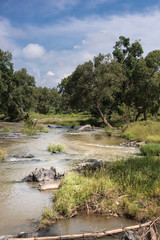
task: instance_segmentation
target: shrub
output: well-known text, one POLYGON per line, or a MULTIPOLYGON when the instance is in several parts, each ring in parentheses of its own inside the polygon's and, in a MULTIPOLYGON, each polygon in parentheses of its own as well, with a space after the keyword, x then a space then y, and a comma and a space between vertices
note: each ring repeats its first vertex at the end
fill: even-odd
POLYGON ((7 151, 3 149, 0 149, 0 161, 1 161, 5 159, 7 155, 7 151))
POLYGON ((53 152, 51 153, 56 152, 66 152, 66 146, 63 144, 58 144, 60 143, 55 144, 53 143, 49 143, 48 147, 48 151, 53 152))
POLYGON ((143 156, 160 156, 160 144, 151 143, 153 144, 149 144, 143 145, 140 149, 140 151, 143 156))

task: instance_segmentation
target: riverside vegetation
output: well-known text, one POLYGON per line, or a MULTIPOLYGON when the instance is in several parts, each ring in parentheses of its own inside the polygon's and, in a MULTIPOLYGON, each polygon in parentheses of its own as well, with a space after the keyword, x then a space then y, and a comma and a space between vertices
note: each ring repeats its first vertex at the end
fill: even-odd
POLYGON ((60 189, 53 196, 54 203, 53 208, 46 208, 42 214, 41 226, 54 223, 56 220, 72 216, 78 211, 83 211, 108 214, 117 214, 121 216, 123 215, 129 217, 135 218, 139 220, 143 218, 152 219, 152 218, 160 215, 160 188, 159 184, 160 180, 160 159, 152 156, 150 157, 140 157, 130 158, 126 160, 121 160, 111 163, 105 163, 101 168, 97 168, 96 171, 84 171, 83 173, 69 172, 65 178, 62 181, 60 189))

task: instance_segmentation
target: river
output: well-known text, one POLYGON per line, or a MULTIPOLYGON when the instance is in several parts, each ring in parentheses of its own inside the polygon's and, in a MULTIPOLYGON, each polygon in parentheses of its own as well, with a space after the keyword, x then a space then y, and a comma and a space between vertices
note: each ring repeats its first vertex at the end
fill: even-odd
MULTIPOLYGON (((47 133, 43 133, 37 136, 31 137, 25 137, 21 139, 0 139, 0 148, 4 148, 7 149, 8 155, 6 159, 0 163, 0 235, 12 234, 16 234, 20 232, 31 232, 36 231, 37 224, 41 216, 42 210, 47 206, 51 206, 53 191, 41 192, 37 189, 37 184, 21 182, 23 178, 36 168, 45 168, 49 169, 52 165, 61 173, 70 169, 77 163, 85 159, 92 158, 102 160, 113 161, 137 153, 137 149, 130 147, 119 146, 125 140, 118 137, 108 137, 103 129, 97 129, 93 132, 84 132, 78 133, 70 132, 69 128, 52 126, 47 133), (48 143, 62 143, 66 145, 67 149, 66 153, 60 154, 51 154, 47 149, 48 143), (17 155, 25 155, 27 154, 31 154, 35 156, 32 158, 27 158, 17 157, 17 155)), ((72 232, 70 231, 63 232, 67 229, 76 229, 73 225, 78 221, 77 225, 78 227, 77 231, 84 230, 84 226, 86 226, 86 220, 90 223, 93 222, 93 226, 99 222, 99 217, 97 221, 95 216, 80 216, 74 220, 63 221, 60 228, 60 223, 49 229, 48 235, 64 233, 70 233, 72 232)), ((17 131, 22 128, 23 123, 4 123, 0 122, 0 137, 11 132, 6 133, 2 130, 7 129, 14 131, 17 131)), ((119 226, 129 225, 132 223, 122 219, 118 219, 119 223, 119 226)), ((105 224, 106 218, 101 218, 105 224)), ((91 226, 87 229, 89 230, 91 226)))

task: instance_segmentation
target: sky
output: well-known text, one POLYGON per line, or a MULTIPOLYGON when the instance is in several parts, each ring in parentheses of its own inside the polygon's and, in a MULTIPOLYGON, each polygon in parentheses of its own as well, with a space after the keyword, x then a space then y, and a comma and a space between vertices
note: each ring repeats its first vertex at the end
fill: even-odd
POLYGON ((131 43, 137 40, 141 42, 144 52, 144 56, 156 49, 160 49, 160 0, 68 0, 0 0, 0 49, 11 52, 15 71, 26 68, 28 73, 35 77, 37 86, 48 87, 56 87, 61 80, 69 75, 74 71, 78 64, 82 64, 87 61, 92 59, 100 53, 107 54, 113 52, 113 47, 120 36, 130 37, 131 43))

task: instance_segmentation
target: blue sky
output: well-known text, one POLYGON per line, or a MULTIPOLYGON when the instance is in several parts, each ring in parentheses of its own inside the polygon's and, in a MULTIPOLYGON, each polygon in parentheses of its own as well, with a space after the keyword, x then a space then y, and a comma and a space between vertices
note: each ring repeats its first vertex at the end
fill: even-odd
POLYGON ((55 87, 60 80, 72 73, 77 65, 89 60, 100 53, 112 53, 114 44, 121 35, 131 38, 131 42, 137 40, 141 40, 145 55, 151 51, 160 48, 160 1, 156 0, 122 0, 33 0, 0 0, 0 48, 5 51, 8 50, 12 53, 15 71, 25 67, 29 73, 34 76, 38 86, 55 87))

